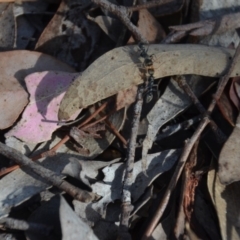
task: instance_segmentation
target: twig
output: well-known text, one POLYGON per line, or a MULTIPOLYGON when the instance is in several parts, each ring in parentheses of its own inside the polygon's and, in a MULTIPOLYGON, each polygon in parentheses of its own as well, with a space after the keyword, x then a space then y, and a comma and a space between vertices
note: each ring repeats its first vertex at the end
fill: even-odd
POLYGON ((74 186, 63 180, 61 176, 56 174, 52 171, 36 163, 16 150, 12 148, 7 146, 0 142, 0 153, 8 158, 13 160, 19 164, 19 165, 27 168, 43 178, 43 179, 47 181, 53 185, 64 191, 70 195, 74 198, 82 202, 90 202, 96 199, 96 195, 90 192, 85 191, 78 188, 74 186))
POLYGON ((131 193, 130 189, 133 183, 133 172, 135 153, 136 146, 136 142, 138 130, 140 117, 143 103, 143 95, 144 89, 141 85, 138 90, 137 96, 137 100, 134 107, 134 115, 132 123, 131 134, 129 142, 128 149, 126 165, 126 169, 124 177, 123 187, 122 198, 122 207, 120 224, 119 231, 118 239, 126 240, 131 238, 130 234, 128 233, 129 219, 130 214, 133 209, 133 205, 131 203, 131 193))
POLYGON ((188 158, 189 154, 191 151, 193 146, 199 137, 202 132, 209 122, 209 121, 208 117, 204 117, 203 121, 200 124, 193 135, 190 140, 188 140, 185 144, 185 146, 180 159, 177 165, 170 182, 159 206, 154 217, 149 224, 149 225, 146 231, 143 236, 142 240, 145 240, 149 238, 154 230, 163 214, 164 210, 165 210, 169 200, 171 194, 175 187, 184 167, 185 163, 188 158))
POLYGON ((16 219, 12 218, 4 218, 0 220, 0 226, 1 224, 3 228, 14 229, 14 230, 29 231, 33 232, 40 233, 43 235, 48 236, 52 230, 54 228, 40 223, 34 223, 16 219))
POLYGON ((137 27, 133 24, 132 23, 129 18, 129 11, 126 7, 122 6, 118 6, 109 2, 105 0, 92 0, 92 2, 93 2, 99 6, 109 11, 117 16, 129 30, 133 35, 136 41, 140 42, 145 43, 147 44, 148 42, 142 35, 137 27))
MULTIPOLYGON (((128 10, 129 12, 128 18, 130 19, 134 11, 138 11, 142 9, 152 8, 155 7, 160 6, 166 4, 170 2, 173 2, 173 0, 156 0, 149 2, 140 4, 136 6, 135 4, 136 0, 134 0, 133 5, 134 6, 128 7, 121 6, 124 8, 126 8, 127 12, 128 10)), ((125 37, 127 28, 123 28, 122 33, 121 33, 117 43, 116 46, 117 47, 121 46, 124 38, 125 37)), ((127 26, 126 23, 125 25, 127 26)))
MULTIPOLYGON (((56 145, 49 150, 35 156, 31 158, 34 161, 38 160, 45 157, 53 156, 55 155, 58 148, 67 142, 70 138, 70 136, 69 135, 65 135, 56 145)), ((86 124, 89 122, 98 114, 107 106, 108 102, 105 102, 90 116, 83 122, 78 126, 78 128, 85 127, 89 127, 99 122, 100 121, 102 121, 108 117, 108 115, 107 115, 96 121, 95 122, 88 125, 86 124)), ((6 168, 0 170, 0 177, 19 168, 19 165, 16 165, 6 168)))
MULTIPOLYGON (((185 77, 183 76, 175 76, 174 79, 178 84, 185 92, 189 97, 202 115, 206 113, 206 109, 204 107, 198 99, 188 84, 185 77)), ((223 132, 218 127, 216 123, 211 119, 209 124, 214 133, 218 140, 220 144, 221 143, 225 142, 227 138, 223 132)))
POLYGON ((80 129, 84 131, 88 129, 89 128, 94 127, 92 126, 96 125, 101 122, 105 120, 109 117, 109 114, 105 115, 99 119, 91 123, 85 125, 80 129))
POLYGON ((239 44, 236 50, 231 63, 230 66, 229 70, 228 70, 227 74, 220 78, 219 86, 209 107, 208 110, 208 111, 210 114, 213 110, 217 102, 220 98, 223 91, 228 82, 232 72, 233 71, 235 66, 237 62, 237 60, 240 54, 240 44, 239 44))
MULTIPOLYGON (((69 135, 65 135, 63 139, 60 141, 53 147, 49 150, 43 153, 33 157, 32 160, 37 160, 44 157, 49 156, 51 156, 56 153, 57 149, 64 144, 70 139, 70 137, 69 135)), ((88 123, 96 116, 107 106, 108 102, 105 102, 90 116, 83 122, 77 127, 80 128, 87 124, 88 123)))
POLYGON ((240 14, 239 12, 237 13, 233 13, 221 16, 222 17, 217 18, 209 19, 202 21, 201 21, 194 23, 176 26, 172 26, 168 28, 175 31, 171 36, 171 40, 168 36, 168 40, 173 43, 173 42, 180 41, 180 39, 188 34, 192 36, 204 36, 214 34, 220 34, 230 30, 233 30, 240 27, 240 14))
POLYGON ((151 235, 166 208, 169 199, 172 191, 173 190, 180 175, 191 150, 194 144, 197 140, 202 132, 209 122, 210 122, 209 115, 213 110, 215 106, 218 99, 220 98, 223 91, 235 66, 238 58, 240 54, 240 44, 239 44, 234 55, 233 59, 227 72, 220 80, 220 83, 217 90, 214 98, 213 98, 211 103, 208 109, 208 113, 205 116, 201 122, 193 135, 190 140, 186 143, 182 154, 178 164, 176 168, 172 178, 165 193, 162 201, 160 204, 154 217, 151 221, 143 236, 142 240, 148 239, 151 235))
POLYGON ((125 146, 127 146, 127 142, 126 140, 119 132, 111 122, 107 119, 106 118, 105 122, 108 127, 119 139, 123 144, 125 146))
POLYGON ((130 7, 128 7, 126 8, 130 11, 138 11, 138 10, 151 8, 159 6, 172 2, 175 2, 172 0, 155 0, 148 2, 134 6, 130 7))
MULTIPOLYGON (((121 34, 119 36, 118 40, 116 44, 116 47, 119 47, 123 45, 124 38, 125 38, 127 33, 127 29, 126 26, 123 26, 122 31, 121 29, 121 34)), ((133 0, 132 6, 135 6, 137 4, 137 0, 133 0)), ((133 12, 130 12, 129 15, 129 19, 131 19, 133 12)))

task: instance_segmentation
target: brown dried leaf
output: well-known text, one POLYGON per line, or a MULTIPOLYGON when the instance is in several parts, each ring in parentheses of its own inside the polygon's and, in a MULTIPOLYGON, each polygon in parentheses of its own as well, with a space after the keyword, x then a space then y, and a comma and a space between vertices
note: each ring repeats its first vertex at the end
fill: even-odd
POLYGON ((211 195, 212 201, 215 206, 219 222, 221 234, 223 240, 231 239, 238 240, 240 239, 240 225, 238 220, 240 216, 239 210, 240 208, 239 200, 240 196, 240 186, 239 182, 235 182, 228 186, 222 185, 218 176, 217 175, 215 170, 213 170, 208 173, 208 187, 210 195, 211 195))
POLYGON ((45 54, 38 52, 23 50, 16 50, 14 51, 0 52, 0 59, 1 59, 0 63, 1 75, 7 78, 16 78, 20 83, 23 87, 25 83, 24 78, 31 73, 44 71, 51 70, 56 71, 75 72, 74 69, 58 60, 55 58, 45 54))
POLYGON ((238 83, 240 83, 240 77, 235 77, 234 79, 233 77, 232 83, 230 87, 229 94, 230 98, 233 103, 238 109, 239 111, 240 109, 240 96, 237 91, 238 87, 238 83))
POLYGON ((95 22, 113 41, 117 42, 120 33, 122 33, 118 30, 121 29, 123 25, 122 24, 120 20, 118 19, 113 18, 108 16, 98 16, 95 18, 93 18, 89 16, 88 15, 88 19, 95 22))
POLYGON ((137 90, 137 86, 133 86, 129 89, 125 90, 121 91, 121 90, 119 91, 116 97, 116 110, 122 109, 124 107, 128 106, 134 102, 135 102, 136 98, 137 90))
POLYGON ((233 182, 239 181, 240 179, 240 170, 239 166, 240 152, 240 147, 239 149, 240 143, 240 115, 239 115, 236 122, 236 125, 232 133, 228 139, 225 143, 221 151, 219 158, 219 168, 218 172, 219 178, 221 183, 227 185, 233 182))
POLYGON ((230 101, 225 92, 223 92, 220 99, 219 99, 217 103, 218 107, 221 112, 223 116, 229 123, 230 124, 233 126, 235 126, 234 121, 235 123, 234 111, 233 106, 230 101))
MULTIPOLYGON (((70 87, 62 100, 59 113, 59 119, 68 119, 79 108, 85 108, 92 104, 117 93, 121 90, 129 89, 133 85, 137 85, 143 83, 139 67, 140 59, 138 48, 138 46, 128 46, 114 49, 108 52, 99 58, 88 67, 82 74, 81 79, 77 78, 70 87)), ((227 68, 230 62, 229 62, 234 52, 233 50, 218 48, 196 45, 186 45, 149 45, 148 53, 155 55, 154 60, 155 78, 161 78, 166 76, 192 74, 214 77, 222 76, 227 68)), ((240 67, 240 59, 231 75, 236 76, 240 67)))
MULTIPOLYGON (((155 43, 159 42, 164 38, 166 37, 166 34, 164 30, 157 20, 153 17, 151 13, 146 9, 143 9, 139 11, 139 18, 137 26, 138 26, 139 30, 143 37, 145 37, 149 43, 155 43)), ((132 36, 128 41, 128 44, 132 44, 136 42, 135 41, 132 36)))
POLYGON ((216 18, 203 21, 199 21, 199 22, 182 25, 168 27, 171 29, 177 31, 184 31, 189 32, 190 35, 195 36, 204 36, 212 34, 220 34, 225 32, 225 31, 234 29, 238 27, 240 14, 238 12, 237 14, 233 14, 225 15, 220 18, 216 19, 216 18), (237 19, 237 21, 234 20, 237 19), (228 24, 225 23, 228 22, 228 24), (217 30, 216 28, 217 25, 217 30))
POLYGON ((100 131, 105 130, 105 125, 100 124, 102 125, 97 124, 97 125, 90 128, 87 128, 83 130, 76 127, 73 127, 70 132, 70 135, 81 147, 74 145, 75 149, 80 153, 83 155, 87 155, 88 156, 90 152, 88 151, 90 150, 85 147, 85 142, 92 139, 102 138, 100 134, 97 133, 97 131, 100 131), (103 126, 104 127, 99 127, 99 126, 103 126))
POLYGON ((69 72, 73 72, 73 69, 53 58, 47 55, 37 52, 21 50, 14 51, 0 52, 0 67, 1 71, 0 92, 0 105, 1 109, 0 116, 0 129, 6 128, 12 125, 24 108, 28 101, 28 95, 21 86, 25 86, 24 78, 31 73, 39 71, 48 70, 59 70, 69 72))
POLYGON ((207 36, 213 34, 222 34, 230 30, 235 30, 235 29, 240 27, 240 13, 232 13, 230 14, 224 15, 219 18, 215 18, 188 24, 177 26, 172 26, 169 28, 176 31, 176 32, 172 38, 176 38, 175 35, 179 35, 180 31, 182 35, 183 33, 187 33, 192 36, 207 36))
POLYGON ((13 4, 11 3, 1 3, 0 6, 0 38, 1 48, 10 49, 12 49, 14 45, 15 29, 15 20, 13 14, 13 4))
POLYGON ((100 34, 100 29, 96 25, 91 23, 85 16, 83 11, 89 3, 88 1, 79 2, 78 0, 65 0, 67 1, 62 1, 56 13, 50 22, 41 35, 36 45, 36 50, 49 54, 70 65, 75 68, 81 70, 85 68, 86 62, 90 56, 93 51, 100 34))
POLYGON ((16 79, 12 78, 12 79, 1 78, 0 83, 0 110, 1 108, 0 115, 0 129, 4 129, 10 127, 16 120, 21 112, 28 102, 28 95, 27 93, 19 83, 16 79))

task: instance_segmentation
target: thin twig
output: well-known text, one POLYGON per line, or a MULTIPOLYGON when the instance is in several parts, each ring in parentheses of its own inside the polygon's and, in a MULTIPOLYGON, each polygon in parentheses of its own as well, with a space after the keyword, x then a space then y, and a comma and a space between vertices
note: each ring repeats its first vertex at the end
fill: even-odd
POLYGON ((114 125, 107 119, 106 118, 105 122, 108 127, 119 139, 123 144, 125 146, 127 146, 127 142, 125 138, 121 135, 114 125))
POLYGON ((7 146, 0 142, 0 153, 8 158, 13 160, 19 164, 20 166, 25 167, 38 175, 51 184, 66 192, 74 198, 82 202, 90 202, 96 199, 96 195, 92 193, 78 188, 63 180, 61 176, 56 174, 52 171, 34 162, 30 159, 16 150, 12 148, 7 146))
MULTIPOLYGON (((70 136, 69 135, 65 135, 56 145, 49 150, 35 156, 31 157, 32 160, 35 161, 45 157, 48 157, 56 155, 56 153, 57 149, 67 142, 70 138, 70 136)), ((88 127, 92 126, 92 125, 104 120, 108 117, 110 116, 108 115, 107 115, 98 120, 91 124, 87 125, 88 121, 89 122, 98 114, 107 106, 108 102, 105 102, 91 115, 83 122, 77 127, 79 128, 83 127, 88 127)), ((6 168, 0 170, 0 177, 15 170, 19 168, 19 165, 16 165, 6 168)))
POLYGON ((205 116, 201 122, 193 135, 190 140, 186 143, 182 154, 178 164, 176 168, 172 178, 169 184, 165 194, 161 203, 160 204, 154 217, 151 221, 143 236, 142 240, 148 239, 157 225, 163 213, 166 208, 168 202, 172 191, 174 188, 179 177, 181 173, 185 163, 191 151, 194 144, 198 139, 200 135, 210 121, 209 116, 209 115, 213 110, 215 106, 218 99, 220 98, 223 91, 235 66, 235 65, 240 54, 240 44, 239 44, 234 55, 233 59, 227 72, 220 80, 220 83, 217 90, 208 109, 208 113, 205 116))
MULTIPOLYGON (((47 156, 51 156, 55 154, 58 148, 67 142, 70 138, 70 136, 69 135, 65 135, 62 140, 61 140, 53 147, 49 150, 43 153, 36 156, 32 157, 32 160, 37 160, 47 156)), ((79 125, 78 124, 78 128, 80 128, 87 124, 88 123, 94 118, 107 106, 108 102, 106 102, 102 104, 95 112, 79 125)))
POLYGON ((128 148, 127 158, 126 165, 126 169, 124 177, 123 187, 122 198, 122 207, 121 216, 118 239, 126 240, 131 238, 130 234, 128 233, 129 219, 130 214, 133 209, 133 207, 131 203, 131 193, 130 189, 133 183, 133 172, 135 153, 136 146, 136 142, 138 130, 140 117, 143 103, 143 95, 144 89, 141 85, 138 90, 137 96, 137 100, 134 107, 134 115, 132 123, 131 133, 128 148))
POLYGON ((14 230, 29 231, 33 232, 40 233, 43 235, 48 236, 53 228, 53 227, 48 226, 40 223, 35 223, 29 222, 22 220, 11 218, 2 218, 0 221, 0 226, 1 224, 3 228, 14 229, 14 230))
MULTIPOLYGON (((123 45, 124 38, 125 38, 127 33, 127 29, 126 26, 123 26, 122 31, 121 29, 121 34, 119 36, 118 40, 116 44, 116 47, 119 47, 123 45)), ((133 0, 132 6, 135 6, 137 4, 137 0, 133 0)), ((131 19, 133 12, 130 12, 129 15, 129 19, 131 19)))
POLYGON ((217 102, 220 98, 231 76, 232 71, 233 71, 235 66, 237 62, 237 60, 240 54, 240 44, 239 44, 236 50, 231 63, 230 66, 229 70, 228 70, 227 74, 220 78, 219 86, 209 107, 208 110, 208 111, 210 114, 213 110, 217 102))
POLYGON ((175 32, 172 35, 172 41, 170 42, 176 42, 174 39, 180 40, 181 38, 178 37, 180 32, 182 36, 184 36, 188 34, 192 36, 205 36, 215 34, 221 34, 227 32, 225 31, 234 30, 240 27, 240 13, 238 13, 240 12, 223 15, 218 18, 213 18, 193 23, 181 25, 173 26, 168 27, 175 32))
POLYGON ((92 126, 96 125, 101 122, 107 119, 108 118, 110 114, 108 114, 95 121, 91 123, 85 125, 80 129, 84 131, 88 129, 89 128, 94 127, 92 126))
MULTIPOLYGON (((189 97, 202 115, 206 113, 206 109, 204 107, 198 99, 188 84, 185 77, 183 76, 175 76, 174 79, 178 84, 185 92, 189 97)), ((210 119, 210 123, 209 124, 215 135, 220 144, 225 142, 227 138, 226 136, 212 119, 210 119)))
POLYGON ((142 9, 146 9, 156 7, 172 2, 175 2, 172 0, 154 0, 149 2, 148 2, 134 6, 130 7, 125 7, 130 11, 137 11, 142 9))
POLYGON ((178 180, 181 174, 187 159, 188 159, 189 154, 191 151, 193 146, 198 139, 200 135, 205 128, 209 122, 209 121, 208 117, 205 117, 198 127, 193 135, 190 140, 188 140, 185 144, 185 146, 180 159, 177 165, 170 182, 159 206, 154 217, 149 224, 149 225, 143 236, 142 240, 145 240, 149 238, 157 225, 164 212, 169 201, 170 196, 175 187, 178 180))
POLYGON ((118 17, 129 30, 132 34, 136 41, 148 44, 148 42, 142 35, 137 27, 130 21, 129 14, 130 13, 128 9, 126 7, 122 6, 118 6, 109 2, 105 0, 92 0, 92 2, 114 14, 118 17))

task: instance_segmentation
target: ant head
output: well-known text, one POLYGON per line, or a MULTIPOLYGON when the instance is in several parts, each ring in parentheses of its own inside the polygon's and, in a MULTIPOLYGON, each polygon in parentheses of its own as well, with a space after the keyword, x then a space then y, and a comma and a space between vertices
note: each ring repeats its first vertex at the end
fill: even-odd
POLYGON ((154 73, 154 69, 153 68, 149 68, 148 71, 149 76, 150 74, 150 78, 153 77, 154 73))

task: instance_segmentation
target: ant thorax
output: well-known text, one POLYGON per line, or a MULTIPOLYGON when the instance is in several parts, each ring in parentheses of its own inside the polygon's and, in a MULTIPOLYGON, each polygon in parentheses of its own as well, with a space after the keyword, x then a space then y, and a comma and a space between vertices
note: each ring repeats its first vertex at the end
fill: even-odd
POLYGON ((153 55, 150 55, 147 53, 148 49, 146 50, 143 43, 140 42, 138 46, 139 46, 140 53, 140 57, 144 58, 143 64, 144 68, 148 74, 146 84, 146 89, 147 93, 146 100, 147 103, 151 102, 151 101, 153 98, 153 94, 154 76, 153 59, 153 55))

